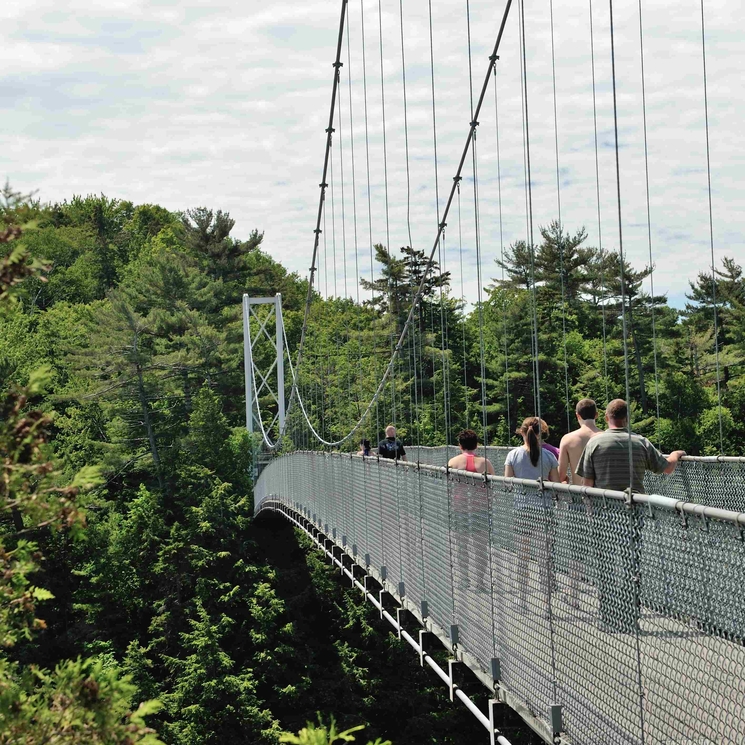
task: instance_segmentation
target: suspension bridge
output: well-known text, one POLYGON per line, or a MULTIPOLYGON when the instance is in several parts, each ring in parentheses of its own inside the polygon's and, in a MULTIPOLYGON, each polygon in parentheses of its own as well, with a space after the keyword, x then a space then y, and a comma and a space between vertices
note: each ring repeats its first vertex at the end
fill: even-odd
POLYGON ((645 398, 635 418, 662 442, 666 404, 661 402, 665 314, 655 290, 643 3, 637 2, 641 161, 630 182, 641 201, 648 295, 640 295, 624 246, 622 113, 619 109, 618 33, 613 2, 586 6, 588 56, 589 158, 561 150, 556 33, 561 22, 552 2, 490 5, 474 24, 474 4, 464 0, 462 11, 467 79, 462 137, 447 180, 441 175, 443 107, 438 105, 436 70, 451 63, 455 33, 437 36, 432 0, 405 12, 403 3, 341 1, 324 156, 305 304, 286 321, 281 297, 243 297, 247 428, 261 444, 255 458, 255 513, 278 513, 306 533, 406 642, 485 727, 485 742, 509 744, 496 725, 496 708, 509 705, 548 743, 740 743, 745 738, 745 458, 727 452, 727 419, 722 397, 731 360, 724 355, 714 238, 706 14, 703 0, 686 11, 697 35, 704 180, 698 194, 707 223, 701 273, 711 278, 707 388, 713 400, 715 454, 685 456, 672 475, 646 474, 643 493, 502 476, 511 431, 521 415, 546 416, 546 403, 559 389, 570 432, 573 391, 584 371, 571 359, 573 296, 590 293, 597 319, 600 372, 591 383, 599 400, 645 398), (562 177, 562 162, 577 157, 588 161, 589 187, 580 197, 597 216, 597 248, 579 259, 563 226, 571 181, 562 177), (555 259, 555 294, 542 311, 540 296, 551 288, 537 261, 535 173, 541 169, 555 178, 552 228, 539 231, 555 259), (497 475, 480 475, 447 467, 458 429, 476 427, 497 475), (348 452, 372 432, 376 440, 390 421, 407 435, 406 462, 348 452), (535 145, 532 75, 548 71, 549 129, 554 151, 535 145), (520 291, 482 294, 488 279, 484 261, 499 260, 497 288, 508 289, 521 250, 524 260, 520 291), (456 684, 465 668, 483 684, 489 702, 482 708, 456 684), (426 118, 433 171, 418 184, 414 166, 422 163, 421 126, 426 118), (591 258, 599 269, 595 282, 574 288, 572 270, 591 258), (502 338, 495 346, 484 316, 489 302, 496 302, 502 338), (521 216, 502 209, 521 169, 521 216), (519 329, 509 327, 509 307, 523 297, 527 322, 519 329), (638 337, 641 312, 649 322, 651 353, 643 361, 638 337), (501 137, 519 136, 517 166, 500 152, 501 137), (508 349, 522 332, 530 351, 519 365, 508 349), (436 640, 449 652, 447 670, 428 654, 436 640), (533 22, 543 23, 540 41, 550 60, 539 66, 533 22), (476 146, 487 121, 493 134, 488 158, 476 146), (520 107, 505 134, 502 110, 514 98, 520 107), (561 341, 545 351, 545 323, 554 323, 561 341), (601 177, 602 148, 612 153, 612 178, 601 177), (396 80, 384 69, 391 44, 397 51, 396 80), (336 316, 342 329, 332 339, 321 333, 336 316), (492 41, 480 57, 473 49, 486 32, 492 41), (515 98, 505 94, 511 75, 520 91, 515 98), (404 259, 393 259, 391 247, 402 242, 404 259), (611 192, 611 221, 600 209, 611 192), (604 135, 597 126, 602 115, 612 123, 604 135), (386 242, 375 247, 373 223, 386 242), (504 247, 510 229, 516 240, 504 247), (493 378, 504 384, 497 396, 493 378))

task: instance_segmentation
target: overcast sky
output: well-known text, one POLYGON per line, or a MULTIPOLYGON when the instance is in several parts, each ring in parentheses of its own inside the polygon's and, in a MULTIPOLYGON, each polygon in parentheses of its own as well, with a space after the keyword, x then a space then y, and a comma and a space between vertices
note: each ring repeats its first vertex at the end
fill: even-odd
MULTIPOLYGON (((0 171, 18 191, 36 190, 44 202, 92 192, 179 209, 203 205, 229 211, 236 220, 235 237, 245 237, 253 227, 265 232, 265 249, 283 264, 305 275, 310 264, 340 9, 340 0, 211 0, 197 3, 178 0, 7 0, 0 5, 0 171)), ((431 249, 437 223, 427 0, 405 0, 403 15, 410 183, 407 196, 399 0, 382 0, 382 80, 378 0, 351 0, 343 56, 340 116, 334 143, 334 211, 329 191, 319 273, 320 290, 331 293, 344 294, 345 258, 348 294, 356 295, 355 275, 369 275, 371 241, 403 245, 431 249), (382 98, 385 94, 387 164, 383 159, 382 98), (367 85, 367 168, 364 81, 367 85), (384 173, 388 176, 387 214, 384 173)), ((710 255, 699 0, 644 1, 643 14, 651 228, 655 288, 681 306, 688 279, 709 267, 710 255)), ((599 243, 589 0, 553 0, 560 180, 557 191, 549 0, 525 1, 530 142, 535 230, 559 216, 570 232, 585 226, 590 246, 599 243)), ((745 261, 743 195, 745 161, 742 70, 745 5, 735 0, 706 0, 706 24, 714 252, 745 261)), ((497 74, 499 157, 498 167, 494 90, 491 86, 478 128, 478 181, 484 285, 498 273, 493 261, 503 246, 526 236, 523 120, 521 116, 518 5, 514 3, 505 32, 497 74)), ((614 4, 624 250, 634 265, 643 266, 649 259, 641 88, 639 4, 629 0, 614 4)), ((443 208, 470 122, 466 0, 432 0, 439 206, 443 208)), ((616 250, 619 242, 612 107, 608 2, 593 0, 599 158, 600 226, 604 248, 616 250)), ((469 159, 462 184, 460 234, 457 201, 447 221, 444 260, 459 296, 461 246, 464 269, 464 294, 471 301, 477 294, 472 167, 469 159)), ((505 3, 470 0, 473 89, 478 96, 505 3)))

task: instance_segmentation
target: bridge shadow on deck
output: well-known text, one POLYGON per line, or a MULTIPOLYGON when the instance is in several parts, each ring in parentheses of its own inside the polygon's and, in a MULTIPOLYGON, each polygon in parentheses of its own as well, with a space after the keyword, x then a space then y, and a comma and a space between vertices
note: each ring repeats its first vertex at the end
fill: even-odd
MULTIPOLYGON (((294 672, 296 683, 303 688, 297 701, 272 705, 272 712, 287 730, 296 731, 320 712, 326 717, 333 715, 342 728, 364 723, 368 726, 356 739, 360 744, 379 737, 391 739, 394 745, 423 745, 427 744, 474 745, 488 742, 488 734, 465 708, 449 701, 447 690, 429 670, 420 668, 416 654, 403 642, 399 642, 357 590, 351 590, 304 536, 280 516, 264 514, 251 527, 252 536, 268 565, 276 572, 275 591, 286 605, 286 622, 293 624, 294 672)), ((499 710, 503 719, 496 724, 513 745, 537 745, 541 742, 507 706, 499 710)), ((478 682, 458 681, 485 711, 486 691, 478 682)), ((276 700, 276 696, 267 691, 267 700, 276 700)))

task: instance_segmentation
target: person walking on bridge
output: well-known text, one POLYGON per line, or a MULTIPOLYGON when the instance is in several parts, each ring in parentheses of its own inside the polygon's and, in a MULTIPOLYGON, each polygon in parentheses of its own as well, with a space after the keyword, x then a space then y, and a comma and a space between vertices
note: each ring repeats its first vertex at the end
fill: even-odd
POLYGON ((378 455, 383 458, 397 460, 407 461, 406 453, 403 444, 397 438, 397 433, 396 429, 393 425, 389 425, 385 431, 386 437, 379 442, 378 447, 378 455))
POLYGON ((619 491, 630 489, 635 492, 644 492, 643 476, 647 470, 668 475, 674 471, 685 451, 679 450, 665 456, 658 451, 649 440, 628 430, 628 405, 623 399, 615 399, 607 405, 605 416, 609 429, 590 438, 585 446, 576 468, 576 474, 582 478, 582 484, 586 486, 619 491))
MULTIPOLYGON (((638 613, 637 584, 640 523, 642 517, 627 509, 622 501, 609 500, 607 505, 593 512, 591 519, 597 553, 592 562, 599 598, 599 614, 602 629, 608 633, 635 633, 638 613)), ((628 430, 628 406, 625 400, 615 399, 608 404, 604 415, 609 428, 588 440, 575 471, 584 486, 619 491, 644 492, 643 476, 646 470, 670 475, 686 452, 679 450, 665 457, 645 438, 628 430)))
POLYGON ((578 430, 570 432, 562 437, 559 450, 558 463, 559 475, 562 482, 575 483, 574 475, 585 447, 594 436, 600 434, 601 430, 596 426, 597 406, 594 400, 585 397, 577 403, 575 410, 576 417, 580 426, 578 430))
MULTIPOLYGON (((463 589, 473 585, 477 592, 488 592, 485 577, 488 558, 489 526, 489 508, 484 480, 477 481, 469 479, 457 481, 453 489, 453 516, 456 550, 456 572, 457 584, 463 589), (473 577, 469 577, 471 556, 473 560, 473 577)), ((493 465, 487 458, 477 456, 478 438, 475 431, 468 429, 461 431, 457 437, 461 453, 448 460, 448 468, 476 474, 496 474, 493 465)))
MULTIPOLYGON (((575 412, 580 428, 568 433, 561 439, 559 451, 559 477, 562 482, 575 483, 581 481, 580 477, 575 477, 577 466, 587 443, 602 431, 596 426, 597 408, 595 401, 589 398, 583 398, 576 405, 575 412)), ((576 495, 571 495, 572 500, 569 504, 570 516, 567 524, 571 533, 571 540, 567 541, 569 560, 568 568, 569 582, 567 603, 574 608, 579 608, 579 581, 587 574, 581 569, 589 554, 589 530, 588 513, 589 501, 584 502, 576 495)))
POLYGON ((457 437, 461 453, 450 459, 447 466, 452 469, 463 470, 474 473, 495 475, 495 471, 493 465, 487 458, 475 455, 478 447, 478 437, 475 431, 468 429, 461 431, 457 437))
MULTIPOLYGON (((550 571, 548 565, 547 545, 551 541, 546 537, 545 495, 536 488, 524 488, 518 485, 515 490, 514 511, 514 531, 518 537, 516 582, 519 590, 521 609, 527 610, 529 585, 533 583, 530 567, 533 562, 538 563, 538 581, 543 599, 547 597, 550 571)), ((527 417, 515 432, 523 438, 523 446, 512 449, 505 458, 504 477, 530 480, 559 481, 558 461, 550 451, 540 446, 541 434, 546 431, 543 420, 537 417, 527 417)))

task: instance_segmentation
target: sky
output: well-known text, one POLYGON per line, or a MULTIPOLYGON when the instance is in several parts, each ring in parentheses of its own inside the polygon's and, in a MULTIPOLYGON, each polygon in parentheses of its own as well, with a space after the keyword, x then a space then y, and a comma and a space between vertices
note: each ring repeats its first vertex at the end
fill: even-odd
MULTIPOLYGON (((340 0, 212 0, 194 3, 181 0, 11 0, 0 5, 0 173, 17 191, 35 191, 45 203, 96 193, 181 210, 202 205, 229 212, 237 223, 232 235, 245 238, 254 227, 265 233, 264 250, 305 277, 311 260, 341 4, 340 0)), ((712 237, 715 257, 732 256, 745 264, 745 240, 742 58, 745 5, 735 0, 705 0, 712 223, 709 213, 700 0, 616 1, 614 14, 620 179, 620 228, 616 168, 608 2, 592 0, 592 36, 588 0, 526 0, 524 10, 533 234, 559 216, 567 231, 587 230, 587 244, 624 252, 637 268, 654 263, 654 289, 680 308, 689 279, 710 270, 712 237), (642 94, 642 47, 646 104, 646 163, 642 94)), ((358 296, 357 276, 370 277, 371 243, 431 249, 471 122, 470 89, 477 100, 505 7, 505 0, 432 0, 432 47, 428 0, 350 0, 345 28, 332 161, 316 281, 323 294, 358 296)), ((476 149, 477 199, 470 153, 447 222, 441 258, 452 274, 453 292, 472 303, 479 295, 477 244, 480 250, 482 287, 501 274, 494 261, 505 247, 527 236, 524 120, 521 93, 519 4, 510 9, 497 64, 479 119, 476 149)))

